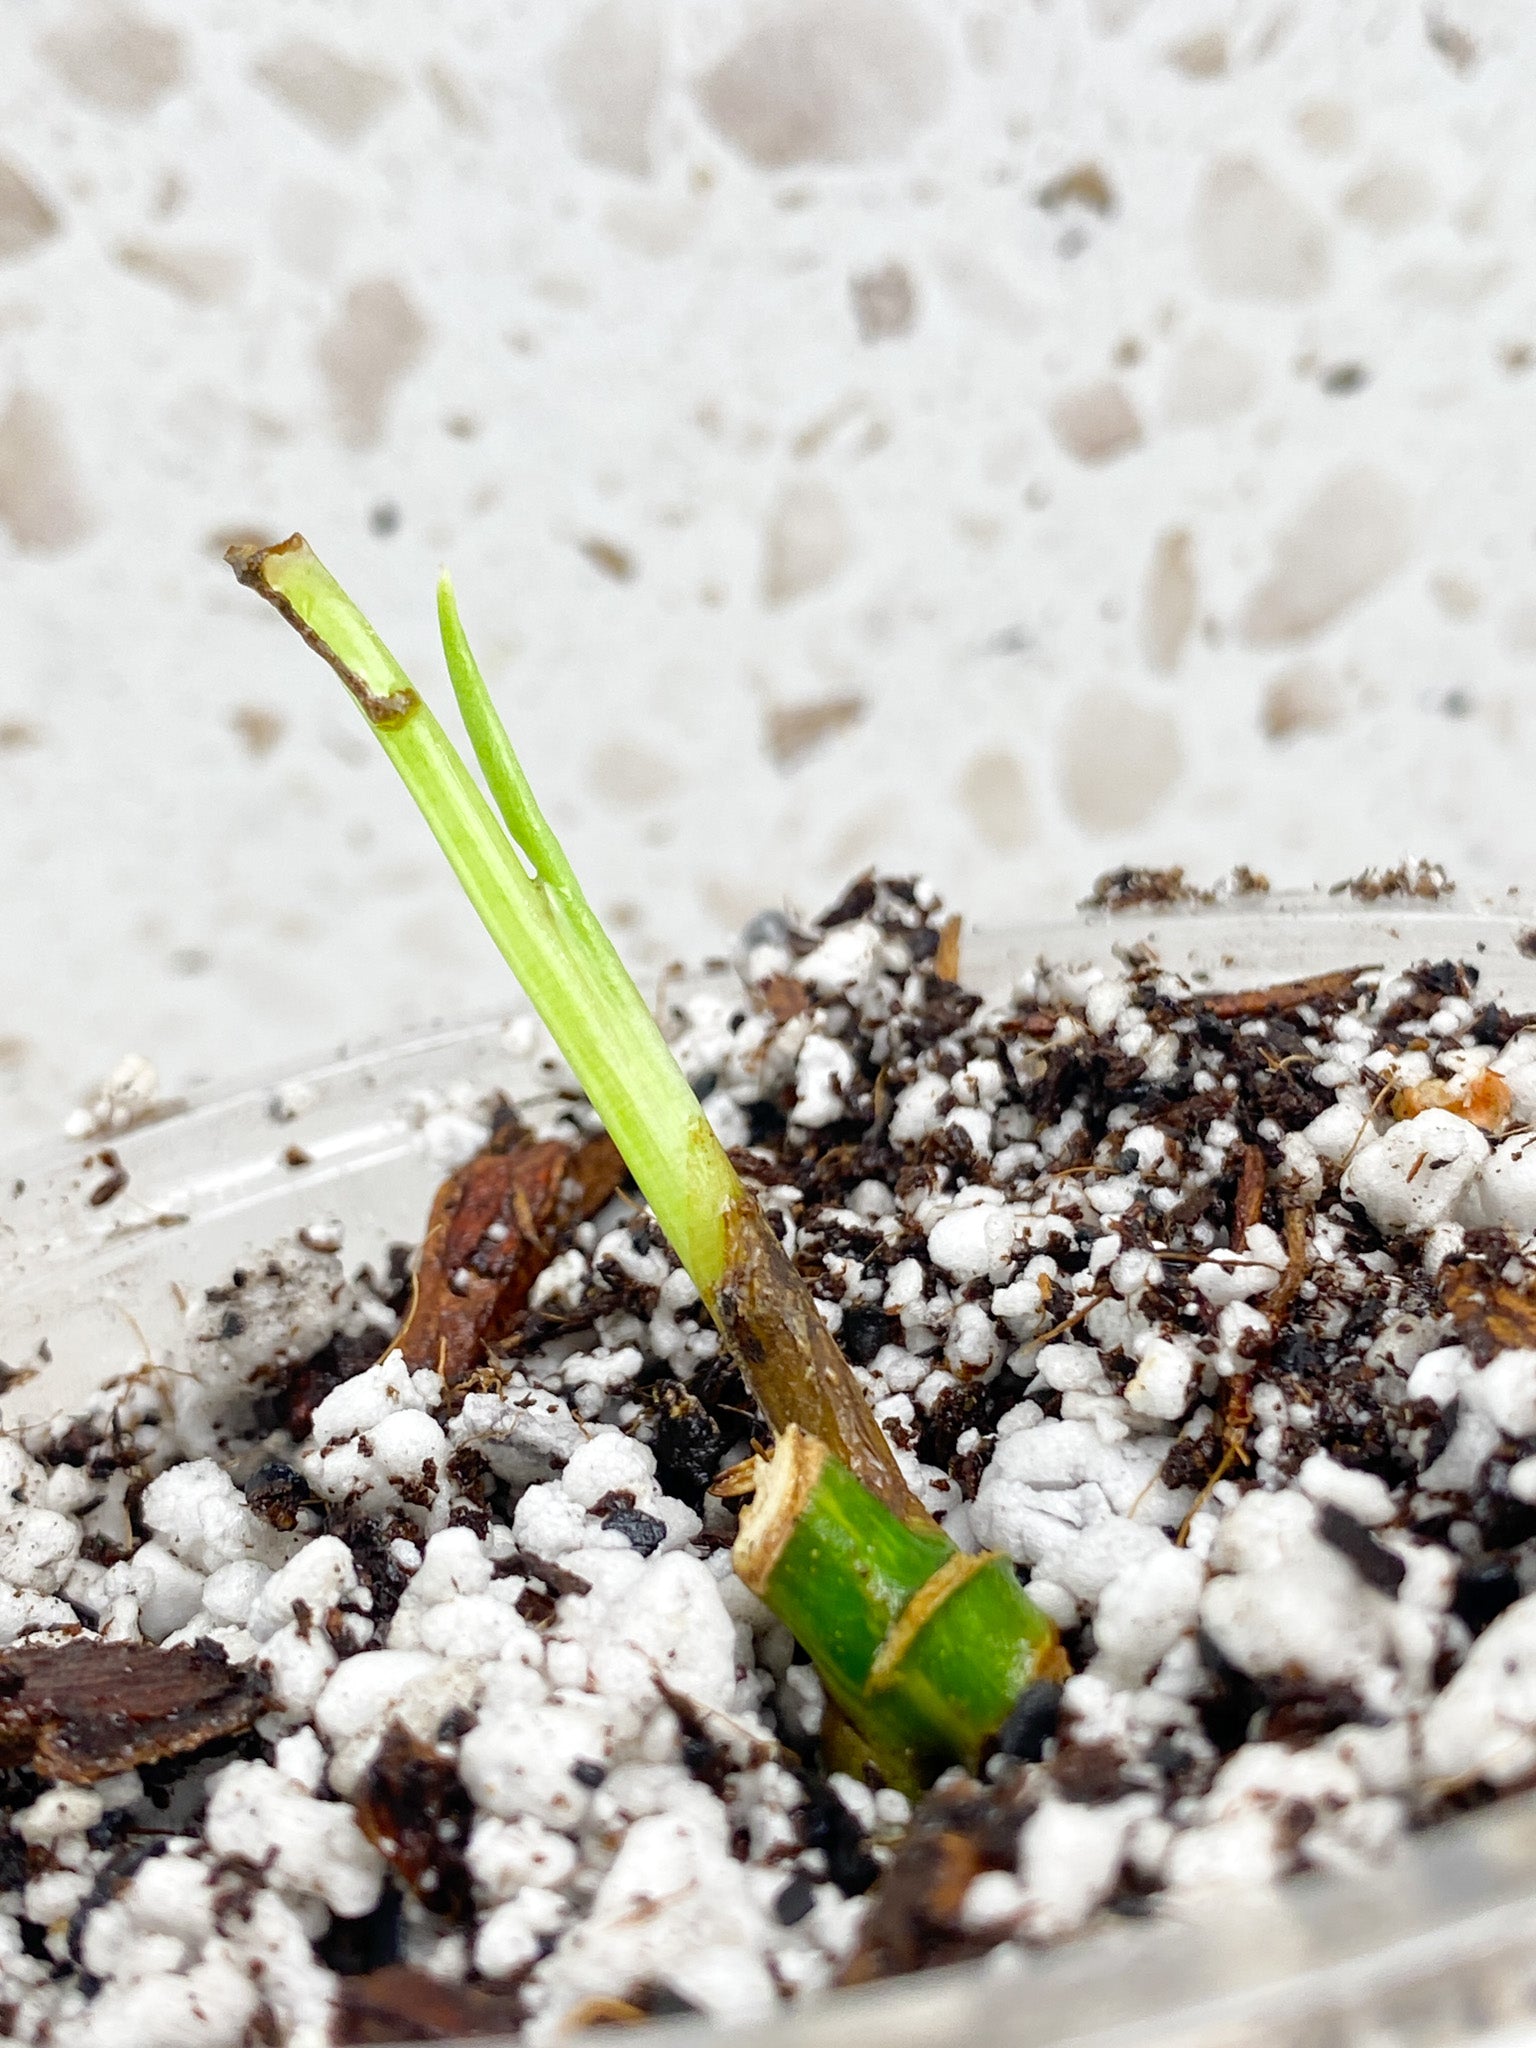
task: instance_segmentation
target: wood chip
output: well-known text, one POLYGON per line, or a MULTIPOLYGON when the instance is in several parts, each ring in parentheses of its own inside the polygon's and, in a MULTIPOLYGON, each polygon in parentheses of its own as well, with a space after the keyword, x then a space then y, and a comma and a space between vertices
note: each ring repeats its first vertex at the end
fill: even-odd
POLYGON ((1512 1094, 1505 1080, 1490 1069, 1466 1078, 1449 1081, 1434 1077, 1398 1090, 1392 1100, 1392 1113, 1397 1120, 1410 1118, 1432 1108, 1445 1109, 1489 1133, 1501 1130, 1512 1112, 1512 1094))
POLYGON ((592 1592, 591 1582, 581 1574, 522 1549, 516 1549, 509 1560, 515 1570, 526 1578, 537 1581, 558 1597, 568 1595, 582 1597, 592 1592))
POLYGON ((433 1912, 455 1923, 470 1916, 471 1882, 464 1855, 475 1811, 449 1750, 418 1738, 396 1720, 387 1727, 378 1751, 368 1769, 355 1804, 359 1826, 404 1883, 433 1912))
POLYGON ((1222 992, 1198 998, 1195 1006, 1204 1013, 1220 1019, 1238 1019, 1292 1010, 1311 1002, 1336 1000, 1351 994, 1366 969, 1356 967, 1322 973, 1305 979, 1251 990, 1222 992))
POLYGON ((1248 1231, 1260 1221, 1267 1174, 1267 1165, 1262 1148, 1253 1144, 1246 1144, 1242 1149, 1242 1159, 1235 1199, 1231 1239, 1232 1250, 1240 1252, 1245 1249, 1248 1231))
POLYGON ((1444 1265, 1440 1275, 1440 1297, 1455 1322, 1457 1335, 1480 1363, 1486 1363, 1500 1350, 1536 1348, 1536 1290, 1527 1290, 1495 1276, 1473 1260, 1444 1265))
POLYGON ((804 984, 787 975, 774 973, 755 986, 754 994, 778 1024, 786 1023, 810 1007, 810 998, 804 984))
POLYGON ((1014 1016, 1000 1020, 997 1029, 1000 1036, 1007 1038, 1022 1036, 1043 1039, 1052 1039, 1060 1019, 1060 1013, 1037 1009, 1021 1012, 1014 1016))
POLYGON ((592 2028, 639 2025, 645 2023, 649 2017, 642 2007, 632 2001, 609 1994, 594 1994, 581 2001, 567 2016, 566 2024, 573 2033, 592 2028))
POLYGON ((962 919, 957 913, 946 918, 940 930, 938 944, 932 960, 931 971, 938 979, 957 983, 960 973, 960 950, 962 919))
POLYGON ((442 2040, 518 2032, 527 2014, 517 1993, 500 1992, 438 1979, 412 1965, 392 1964, 365 1974, 339 1979, 333 2011, 332 2040, 339 2044, 389 2043, 442 2040))
POLYGON ((961 1780, 924 1802, 871 1895, 856 1948, 837 1979, 842 1985, 864 1983, 936 1965, 967 1960, 992 1945, 991 1940, 964 1925, 964 1897, 974 1877, 984 1870, 1015 1868, 1020 1828, 1033 1801, 1019 1783, 982 1790, 975 1782, 961 1780))
POLYGON ((1280 1281, 1267 1298, 1265 1307, 1272 1332, 1278 1332, 1305 1278, 1308 1243, 1308 1214, 1302 1208, 1290 1207, 1285 1212, 1284 1229, 1287 1252, 1287 1265, 1280 1281))
POLYGON ((108 1642, 84 1636, 58 1643, 14 1646, 0 1653, 0 1769, 29 1768, 46 1779, 83 1784, 201 1748, 212 1740, 247 1731, 270 1702, 266 1680, 257 1669, 231 1667, 221 1647, 207 1641, 172 1648, 108 1642))
POLYGON ((494 1142, 444 1181, 434 1200, 415 1282, 415 1295, 397 1346, 410 1367, 439 1369, 447 1385, 455 1384, 476 1369, 525 1308, 534 1281, 555 1256, 561 1233, 600 1210, 624 1179, 625 1167, 610 1139, 603 1135, 578 1146, 516 1134, 508 1146, 494 1142))

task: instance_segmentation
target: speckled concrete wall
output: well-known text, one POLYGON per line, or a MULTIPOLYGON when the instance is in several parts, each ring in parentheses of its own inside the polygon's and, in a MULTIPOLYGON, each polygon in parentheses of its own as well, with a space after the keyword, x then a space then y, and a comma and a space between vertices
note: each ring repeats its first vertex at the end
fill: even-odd
POLYGON ((1472 883, 1529 877, 1533 862, 1536 473, 1536 14, 1512 0, 524 0, 208 0, 146 12, 105 0, 12 0, 0 21, 0 1063, 11 1134, 51 1128, 88 1081, 133 1047, 175 1085, 499 999, 502 971, 342 694, 217 562, 229 536, 304 528, 422 675, 432 676, 431 578, 447 558, 490 677, 596 900, 642 968, 708 948, 761 902, 815 904, 866 861, 921 866, 978 919, 1066 906, 1115 861, 1178 861, 1206 876, 1240 858, 1296 883, 1423 850, 1472 883))

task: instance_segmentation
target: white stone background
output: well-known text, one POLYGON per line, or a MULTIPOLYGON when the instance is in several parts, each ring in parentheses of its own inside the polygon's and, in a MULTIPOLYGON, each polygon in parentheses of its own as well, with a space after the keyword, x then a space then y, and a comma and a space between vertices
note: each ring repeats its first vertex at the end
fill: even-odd
POLYGON ((0 1079, 10 1140, 48 1130, 122 1051, 148 1054, 172 1088, 499 1001, 505 974, 340 688, 218 564, 228 537, 304 529, 414 669, 433 682, 432 577, 451 562, 472 636, 555 824, 641 973, 714 948, 757 905, 816 907, 866 862, 925 870, 975 920, 1065 909, 1114 862, 1178 862, 1207 878, 1239 859, 1300 884, 1422 850, 1474 885, 1529 878, 1536 853, 1536 148, 1536 8, 1517 0, 413 0, 193 0, 140 12, 101 0, 5 0, 0 31, 0 1079))

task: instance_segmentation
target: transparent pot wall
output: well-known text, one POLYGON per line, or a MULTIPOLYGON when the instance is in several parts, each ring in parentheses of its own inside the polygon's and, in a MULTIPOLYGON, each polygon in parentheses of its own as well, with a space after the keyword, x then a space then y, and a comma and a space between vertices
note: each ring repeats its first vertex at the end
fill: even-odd
MULTIPOLYGON (((455 1112, 498 1091, 525 1105, 549 1100, 551 1077, 538 1037, 521 1017, 438 1031, 214 1098, 137 1130, 8 1159, 0 1183, 0 1360, 23 1377, 0 1399, 4 1425, 75 1409, 97 1386, 146 1364, 189 1370, 184 1303, 299 1227, 340 1221, 348 1266, 381 1259, 389 1243, 417 1237, 431 1192, 464 1130, 455 1112), (113 1149, 128 1180, 108 1202, 90 1201, 115 1175, 99 1154, 113 1149)), ((977 2043, 1186 2044, 1190 2048, 1349 2043, 1391 2048, 1478 2040, 1536 2044, 1536 1794, 1504 1801, 1415 1838, 1387 1870, 1357 1881, 1302 1879, 1273 1892, 1223 1898, 1208 1915, 1125 1924, 1051 1952, 999 1951, 983 1963, 831 1997, 732 2038, 796 2048, 977 2048, 977 2043)), ((964 950, 964 978, 998 996, 1037 958, 1114 967, 1116 948, 1147 941, 1163 965, 1209 987, 1255 986, 1334 968, 1457 957, 1480 968, 1479 998, 1536 1012, 1536 964, 1518 950, 1529 917, 1511 904, 1479 914, 1418 901, 1369 907, 1332 899, 1277 898, 1250 909, 1140 912, 970 936, 964 950)), ((650 2029, 655 2048, 701 2029, 650 2029)))

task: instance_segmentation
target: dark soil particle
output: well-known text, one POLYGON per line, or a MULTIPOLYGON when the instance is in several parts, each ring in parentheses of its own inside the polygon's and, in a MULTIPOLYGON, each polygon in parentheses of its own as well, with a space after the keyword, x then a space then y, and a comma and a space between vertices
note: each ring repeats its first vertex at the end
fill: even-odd
POLYGON ((998 1418, 1016 1400, 1016 1390, 1000 1377, 945 1389, 935 1401, 917 1438, 917 1449, 922 1461, 956 1477, 964 1488, 966 1474, 957 1444, 969 1429, 986 1436, 995 1429, 998 1418))
POLYGON ((1196 1641, 1202 1663, 1212 1683, 1197 1699, 1197 1708, 1204 1734, 1219 1754, 1231 1754, 1247 1739, 1249 1727, 1266 1702, 1259 1685, 1227 1659, 1205 1630, 1197 1630, 1196 1641))
POLYGON ((645 1391, 652 1418, 644 1434, 656 1458, 658 1479, 664 1491, 699 1512, 708 1488, 719 1472, 724 1446, 720 1424, 696 1394, 668 1376, 645 1391))
POLYGON ((1463 1567, 1458 1574, 1452 1609, 1474 1635, 1480 1634, 1508 1607, 1520 1597, 1521 1589, 1519 1581, 1510 1565, 1501 1558, 1476 1566, 1463 1567))
POLYGON ((780 1925, 787 1927, 795 1926, 808 1915, 815 1903, 815 1885, 804 1874, 797 1874, 786 1883, 774 1901, 774 1915, 780 1925))
POLYGON ((874 908, 876 900, 876 886, 874 870, 867 870, 853 881, 843 893, 815 922, 825 931, 863 918, 874 908))
POLYGON ((528 1586, 519 1594, 515 1604, 519 1614, 535 1628, 544 1628, 554 1619, 558 1610, 558 1603, 553 1597, 535 1586, 528 1586))
POLYGON ((394 1883, 386 1884, 378 1905, 368 1914, 354 1919, 334 1919, 316 1947, 321 1960, 341 1977, 355 1977, 378 1971, 399 1961, 401 1950, 402 1893, 394 1883))
POLYGON ((56 1974, 63 1974, 62 1969, 55 1961, 48 1947, 48 1929, 23 1916, 19 1923, 19 1932, 23 1953, 34 1961, 53 1965, 56 1974))
POLYGON ((339 1334, 307 1360, 280 1373, 258 1405, 259 1416, 271 1429, 280 1430, 300 1443, 309 1435, 314 1409, 340 1385, 377 1363, 389 1345, 388 1331, 369 1331, 361 1335, 339 1334))
POLYGON ((1064 1688, 1058 1683, 1042 1680, 1031 1685, 1022 1693, 997 1737, 997 1748, 1003 1754, 1025 1762, 1040 1762, 1046 1745, 1057 1731, 1064 1688))
POLYGON ((1069 1733, 1061 1738, 1049 1766, 1052 1779, 1062 1797, 1072 1803, 1086 1805, 1106 1804, 1122 1796, 1133 1787, 1126 1774, 1124 1755, 1114 1743, 1076 1740, 1069 1733))
POLYGON ((1426 1022, 1438 1012, 1448 997, 1471 999, 1479 978, 1477 967, 1446 960, 1436 963, 1424 963, 1412 970, 1407 978, 1413 983, 1412 991, 1399 999, 1381 1019, 1382 1034, 1389 1039, 1396 1035, 1413 1035, 1409 1027, 1426 1022))
POLYGON ((339 1537, 349 1548, 358 1578, 371 1597, 370 1613, 377 1627, 383 1628, 393 1617, 410 1577, 390 1546, 397 1539, 419 1544, 420 1531, 416 1524, 399 1513, 382 1520, 347 1504, 327 1511, 325 1533, 339 1537))
POLYGON ((1281 1678, 1264 1682, 1258 1689, 1266 1704, 1256 1723, 1263 1738, 1304 1746, 1349 1723, 1371 1724, 1372 1718, 1354 1689, 1345 1685, 1323 1687, 1281 1678))
POLYGON ((1208 892, 1202 893, 1186 883, 1183 867, 1153 869, 1126 866, 1101 874, 1079 908, 1102 909, 1114 912, 1146 907, 1158 907, 1213 900, 1208 892))
POLYGON ((868 1365, 886 1343, 899 1342, 901 1331, 899 1320, 876 1308, 856 1308, 844 1314, 839 1333, 841 1344, 846 1356, 854 1365, 868 1365))
POLYGON ((277 1459, 268 1459, 256 1468, 244 1481, 242 1490, 250 1507, 273 1527, 286 1532, 296 1528, 303 1512, 319 1507, 306 1481, 290 1466, 277 1459))
POLYGON ((106 1169, 104 1176, 91 1190, 87 1198, 90 1207, 99 1208, 113 1201, 129 1184, 129 1175, 116 1152, 105 1148, 97 1157, 101 1166, 106 1169))
POLYGON ((725 1798, 729 1781, 739 1767, 726 1747, 709 1729, 702 1715, 688 1698, 658 1678, 657 1688, 677 1718, 681 1734, 681 1759, 690 1776, 707 1787, 719 1798, 725 1798))
POLYGON ((1366 1583, 1387 1594, 1395 1594, 1406 1575, 1407 1568, 1403 1559, 1380 1542, 1368 1529, 1335 1505, 1327 1502, 1318 1513, 1318 1534, 1349 1559, 1366 1583))
POLYGON ((1330 894, 1347 893, 1359 901, 1370 902, 1393 898, 1436 900, 1454 891, 1455 886, 1438 867, 1426 862, 1403 862, 1387 870, 1369 869, 1332 887, 1330 894))
POLYGON ((452 1922, 462 1919, 470 1908, 471 1884, 463 1853, 474 1817, 472 1802, 459 1778, 452 1755, 439 1745, 422 1742, 397 1722, 388 1727, 356 1801, 359 1824, 399 1878, 429 1910, 452 1922))
POLYGON ((803 1846, 823 1851, 829 1879, 847 1896, 858 1896, 868 1891, 879 1875, 879 1866, 869 1852, 866 1835, 847 1806, 827 1782, 812 1773, 803 1776, 806 1799, 799 1816, 803 1846))

